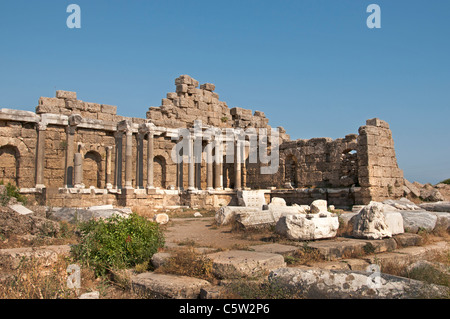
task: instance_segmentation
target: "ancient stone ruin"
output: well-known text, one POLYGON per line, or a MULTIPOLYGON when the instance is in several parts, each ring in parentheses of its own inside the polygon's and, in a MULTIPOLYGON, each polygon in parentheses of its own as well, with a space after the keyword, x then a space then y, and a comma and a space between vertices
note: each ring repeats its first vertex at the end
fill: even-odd
POLYGON ((357 132, 338 139, 320 138, 291 140, 282 127, 272 128, 263 112, 228 106, 215 91, 215 86, 209 83, 201 84, 186 74, 175 79, 176 91, 167 94, 158 107, 150 107, 145 118, 133 118, 117 115, 117 106, 80 101, 75 92, 57 91, 55 97, 40 97, 35 112, 0 108, 0 180, 17 184, 21 193, 36 197, 37 201, 60 207, 86 207, 102 204, 132 207, 178 205, 213 208, 238 204, 237 190, 264 190, 267 200, 273 197, 284 198, 287 204, 310 204, 318 198, 338 207, 399 198, 405 193, 403 174, 397 164, 392 134, 387 123, 377 118, 368 120, 357 132), (177 149, 181 128, 192 132, 183 149, 177 149), (270 166, 275 167, 267 174, 263 171, 270 166), (269 161, 260 160, 264 153, 269 161), (240 135, 242 139, 229 138, 240 135), (213 129, 214 135, 206 134, 213 129))

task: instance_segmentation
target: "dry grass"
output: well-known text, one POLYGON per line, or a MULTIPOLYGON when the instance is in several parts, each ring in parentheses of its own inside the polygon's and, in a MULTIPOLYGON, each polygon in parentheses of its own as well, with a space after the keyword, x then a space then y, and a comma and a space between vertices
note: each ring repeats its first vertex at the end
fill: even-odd
POLYGON ((255 281, 248 280, 242 281, 244 280, 234 281, 229 283, 224 286, 224 290, 221 294, 221 299, 302 299, 302 296, 298 294, 298 292, 293 291, 283 286, 279 286, 271 283, 266 279, 265 280, 255 281))
POLYGON ((0 299, 75 299, 84 293, 94 291, 99 291, 102 299, 135 299, 140 297, 130 291, 128 286, 111 281, 108 277, 98 278, 97 279, 92 269, 81 267, 80 271, 81 285, 81 289, 74 289, 68 288, 67 283, 68 275, 67 268, 71 262, 67 257, 59 256, 55 263, 49 266, 47 260, 34 258, 28 259, 24 259, 16 270, 7 272, 5 269, 0 269, 0 284, 0 299))
POLYGON ((178 275, 187 276, 198 278, 206 280, 213 282, 215 281, 212 271, 212 260, 208 258, 205 254, 200 254, 193 249, 193 247, 189 247, 184 249, 180 249, 175 252, 164 265, 160 267, 155 270, 156 273, 165 273, 178 275))
POLYGON ((5 249, 27 247, 34 247, 54 245, 67 245, 76 244, 78 241, 78 236, 75 234, 76 226, 65 222, 60 222, 60 230, 56 237, 52 237, 40 235, 24 235, 10 234, 7 236, 0 234, 0 249, 5 249))
POLYGON ((383 262, 380 266, 383 273, 409 278, 422 281, 429 283, 447 286, 450 287, 450 250, 449 250, 434 254, 426 260, 439 266, 434 267, 430 266, 426 266, 412 269, 407 268, 414 262, 401 262, 395 261, 383 262), (443 271, 437 269, 439 268, 445 269, 443 271))
POLYGON ((77 292, 73 289, 67 288, 67 275, 66 270, 69 263, 65 258, 60 257, 55 264, 51 267, 46 266, 46 261, 38 259, 27 259, 23 260, 15 271, 9 274, 0 287, 0 299, 46 299, 77 298, 77 292))
POLYGON ((319 262, 324 261, 324 260, 323 256, 318 252, 320 251, 307 247, 307 245, 304 245, 304 247, 297 250, 291 255, 285 257, 285 262, 289 265, 294 266, 303 265, 310 266, 317 262, 319 262))

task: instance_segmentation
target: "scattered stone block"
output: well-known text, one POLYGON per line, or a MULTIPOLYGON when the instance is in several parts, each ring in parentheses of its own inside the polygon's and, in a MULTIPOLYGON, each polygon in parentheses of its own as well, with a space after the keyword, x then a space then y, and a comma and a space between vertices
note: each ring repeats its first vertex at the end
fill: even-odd
POLYGON ((320 239, 331 238, 336 236, 339 225, 338 217, 309 217, 312 215, 295 214, 297 215, 290 215, 281 217, 276 225, 275 232, 291 240, 296 240, 303 241, 320 239))
POLYGON ((446 298, 450 291, 449 287, 433 285, 420 281, 389 275, 382 273, 375 274, 371 271, 334 270, 316 269, 288 268, 280 268, 272 272, 269 276, 269 282, 277 288, 283 287, 285 289, 296 293, 307 299, 345 299, 349 298, 356 299, 400 299, 433 298, 446 298))
POLYGON ((269 206, 273 205, 274 206, 287 206, 286 203, 286 202, 283 198, 277 197, 273 197, 271 200, 271 204, 270 202, 269 206))
POLYGON ((206 255, 213 261, 213 274, 217 277, 223 279, 234 279, 250 277, 258 277, 266 275, 270 271, 277 268, 286 266, 283 255, 250 251, 236 250, 231 250, 229 251, 219 252, 206 255))
POLYGON ((223 292, 224 288, 223 288, 219 286, 209 286, 211 287, 206 287, 201 289, 200 294, 200 299, 221 299, 223 292))
POLYGON ((85 293, 81 295, 80 296, 78 299, 100 299, 100 295, 99 291, 92 291, 94 292, 85 293))
POLYGON ((432 213, 424 211, 400 211, 403 218, 404 227, 407 232, 417 233, 421 229, 428 231, 432 231, 435 227, 437 222, 437 216, 432 213))
POLYGON ((366 254, 379 253, 391 251, 395 250, 397 247, 397 243, 395 239, 393 238, 383 238, 385 239, 377 240, 365 240, 363 241, 367 244, 364 248, 366 254))
POLYGON ((316 200, 312 202, 310 206, 310 210, 311 214, 316 214, 326 212, 324 213, 328 212, 327 208, 327 201, 325 200, 316 200))
POLYGON ((170 253, 163 252, 154 253, 151 259, 151 263, 155 268, 155 269, 160 267, 162 266, 170 259, 171 255, 170 253))
POLYGON ((215 90, 215 85, 210 83, 207 83, 200 85, 200 89, 201 89, 212 92, 215 90))
POLYGON ((250 250, 258 252, 277 254, 284 255, 282 256, 290 255, 297 251, 299 247, 288 245, 286 245, 275 243, 271 244, 256 245, 248 247, 249 249, 250 250))
POLYGON ((30 215, 34 212, 20 204, 15 204, 7 206, 15 212, 21 215, 30 215))
POLYGON ((216 211, 215 217, 215 221, 217 225, 222 226, 228 225, 234 221, 235 220, 235 216, 237 213, 246 212, 256 212, 260 211, 260 209, 255 207, 251 207, 229 206, 223 206, 216 211))
POLYGON ((104 113, 114 115, 116 115, 117 111, 117 106, 114 106, 102 104, 101 107, 101 112, 104 113))
POLYGON ((393 237, 397 243, 398 247, 421 246, 423 239, 420 235, 409 233, 404 233, 402 234, 398 234, 394 236, 393 237))
POLYGON ((57 262, 59 255, 69 255, 70 251, 70 246, 66 245, 57 245, 53 246, 31 247, 22 248, 2 249, 0 251, 0 267, 4 269, 9 269, 14 270, 18 268, 21 263, 24 259, 29 259, 33 258, 41 261, 43 265, 47 267, 52 265, 57 262))
POLYGON ((172 299, 196 299, 199 297, 201 289, 208 287, 211 285, 208 281, 192 277, 171 275, 167 274, 159 274, 151 272, 147 272, 132 277, 131 280, 132 290, 137 293, 143 293, 144 295, 148 295, 155 298, 172 299))
POLYGON ((375 202, 371 202, 369 205, 365 206, 355 218, 353 232, 353 236, 357 238, 374 239, 379 239, 392 236, 392 232, 389 230, 383 210, 383 204, 375 202))
POLYGON ((427 211, 440 212, 449 212, 450 214, 450 201, 440 201, 442 202, 428 203, 423 203, 419 205, 420 207, 421 208, 427 211))
POLYGON ((391 233, 393 235, 404 233, 404 228, 403 219, 402 215, 398 212, 384 212, 386 223, 388 227, 388 229, 391 233))
POLYGON ((169 217, 168 215, 164 213, 159 213, 161 214, 157 214, 153 217, 153 221, 154 221, 159 224, 161 224, 163 225, 168 223, 169 221, 169 217))
POLYGON ((437 218, 436 224, 434 230, 438 230, 436 229, 443 230, 449 232, 450 232, 450 213, 446 212, 432 212, 437 218))
POLYGON ((247 191, 243 190, 245 191, 239 191, 237 192, 238 200, 240 206, 251 207, 255 207, 262 208, 262 206, 267 204, 266 203, 265 196, 264 197, 265 192, 263 191, 258 190, 254 191, 247 191))
POLYGON ((75 92, 59 90, 57 90, 56 93, 56 98, 61 99, 67 99, 76 100, 77 98, 77 93, 75 92))
POLYGON ((364 248, 367 244, 363 241, 354 239, 347 239, 343 240, 321 241, 312 242, 308 243, 308 248, 316 249, 325 260, 334 260, 342 258, 348 258, 353 257, 360 256, 365 254, 364 248))

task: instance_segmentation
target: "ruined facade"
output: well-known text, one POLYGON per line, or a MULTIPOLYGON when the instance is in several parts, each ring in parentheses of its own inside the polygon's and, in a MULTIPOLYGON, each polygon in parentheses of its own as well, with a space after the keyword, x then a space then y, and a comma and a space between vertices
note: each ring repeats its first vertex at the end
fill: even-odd
POLYGON ((262 132, 274 131, 264 113, 236 107, 232 108, 220 100, 213 84, 203 84, 184 74, 175 80, 176 92, 168 93, 159 107, 150 107, 145 118, 130 118, 117 115, 117 107, 78 100, 76 92, 57 91, 55 98, 41 97, 35 112, 0 108, 0 181, 16 184, 22 193, 53 206, 71 206, 82 207, 105 204, 152 207, 178 205, 214 207, 236 203, 236 189, 266 189, 266 196, 284 197, 288 203, 308 204, 316 199, 327 199, 329 203, 338 206, 349 206, 355 204, 366 204, 372 200, 400 197, 403 193, 403 174, 397 164, 392 134, 387 123, 378 119, 371 119, 355 133, 340 139, 322 138, 291 140, 282 127, 277 128, 278 136, 269 135, 262 144, 262 132), (187 141, 188 148, 200 145, 201 152, 195 163, 187 160, 185 151, 174 151, 179 139, 179 130, 184 128, 191 131, 204 132, 212 128, 226 141, 218 153, 219 145, 210 153, 205 150, 217 137, 199 137, 194 134, 187 141), (261 168, 269 165, 257 156, 251 160, 253 152, 271 154, 275 145, 279 146, 277 170, 270 174, 261 174, 261 168), (227 130, 235 133, 240 129, 256 133, 246 135, 242 141, 228 139, 227 130), (230 151, 235 161, 228 161, 226 156, 230 151), (185 162, 174 161, 174 155, 185 162))

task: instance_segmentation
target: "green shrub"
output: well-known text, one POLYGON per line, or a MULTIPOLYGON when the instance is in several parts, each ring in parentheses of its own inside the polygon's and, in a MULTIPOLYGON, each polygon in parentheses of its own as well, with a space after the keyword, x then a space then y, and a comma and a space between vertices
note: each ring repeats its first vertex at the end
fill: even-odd
POLYGON ((116 216, 106 219, 92 220, 80 224, 80 243, 72 247, 72 253, 76 259, 87 264, 93 268, 97 276, 104 275, 114 269, 121 269, 130 268, 148 261, 157 250, 164 245, 164 237, 157 223, 149 221, 145 218, 136 214, 132 214, 127 218, 116 216))
POLYGON ((450 179, 446 179, 446 180, 439 182, 441 183, 450 185, 450 179))
MULTIPOLYGON (((0 199, 1 205, 5 206, 9 201, 13 197, 17 199, 17 201, 22 203, 23 205, 27 205, 27 200, 24 196, 19 193, 19 189, 13 184, 9 182, 8 183, 5 187, 6 191, 4 194, 0 194, 0 199)), ((3 185, 3 181, 0 181, 0 185, 3 185)))

